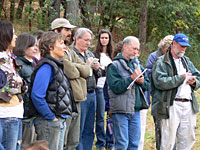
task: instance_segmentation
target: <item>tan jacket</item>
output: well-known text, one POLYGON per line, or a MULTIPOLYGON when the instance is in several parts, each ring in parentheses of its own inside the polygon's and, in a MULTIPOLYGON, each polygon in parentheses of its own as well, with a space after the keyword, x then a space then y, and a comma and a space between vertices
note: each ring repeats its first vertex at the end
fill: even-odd
POLYGON ((66 54, 62 59, 62 60, 64 64, 64 71, 66 75, 69 79, 71 84, 74 96, 74 98, 76 102, 85 101, 86 99, 87 91, 86 78, 89 77, 90 73, 90 66, 88 65, 79 58, 79 57, 73 50, 69 49, 68 50, 68 51, 64 53, 66 54))

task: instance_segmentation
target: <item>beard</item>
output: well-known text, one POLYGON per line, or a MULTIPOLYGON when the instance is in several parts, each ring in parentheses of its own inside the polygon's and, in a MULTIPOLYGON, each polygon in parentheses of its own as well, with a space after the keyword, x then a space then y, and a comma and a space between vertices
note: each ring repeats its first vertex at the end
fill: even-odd
POLYGON ((183 57, 185 53, 185 51, 178 51, 178 50, 175 46, 174 53, 177 54, 175 55, 179 57, 183 57))
POLYGON ((135 55, 128 55, 127 58, 128 56, 129 60, 133 60, 131 59, 135 58, 135 55))
POLYGON ((124 52, 124 53, 129 61, 133 59, 135 56, 135 55, 124 52))
POLYGON ((65 37, 64 43, 69 46, 71 43, 71 35, 69 35, 65 37))

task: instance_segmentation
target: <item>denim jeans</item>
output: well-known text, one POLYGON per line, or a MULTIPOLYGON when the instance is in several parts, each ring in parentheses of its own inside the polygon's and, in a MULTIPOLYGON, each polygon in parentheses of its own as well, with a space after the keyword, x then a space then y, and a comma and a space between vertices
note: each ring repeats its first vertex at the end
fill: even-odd
POLYGON ((10 117, 8 118, 0 118, 0 122, 2 129, 2 146, 3 146, 5 150, 19 150, 21 149, 22 135, 22 122, 20 118, 14 118, 10 117))
POLYGON ((2 136, 3 131, 2 130, 2 126, 0 122, 0 150, 4 150, 2 143, 1 145, 2 141, 2 138, 3 134, 2 136))
POLYGON ((103 88, 97 88, 96 91, 96 103, 97 101, 96 108, 96 135, 97 139, 96 143, 96 147, 101 148, 105 148, 106 141, 106 137, 104 128, 104 124, 105 110, 105 102, 104 97, 103 88))
POLYGON ((141 112, 137 111, 133 114, 120 114, 116 113, 112 114, 113 127, 114 131, 115 143, 115 150, 138 150, 138 146, 139 146, 141 132, 140 121, 140 113, 141 112))
POLYGON ((59 118, 58 117, 58 121, 50 121, 46 120, 41 117, 37 117, 34 122, 35 124, 35 130, 37 134, 37 140, 45 140, 47 141, 49 145, 49 149, 52 150, 63 150, 64 140, 64 135, 66 127, 66 123, 65 119, 59 118))
POLYGON ((92 150, 92 148, 94 137, 94 124, 95 120, 96 104, 96 93, 94 92, 90 93, 87 93, 87 100, 82 102, 80 102, 81 106, 81 115, 80 132, 80 137, 79 144, 77 148, 77 150, 92 150))

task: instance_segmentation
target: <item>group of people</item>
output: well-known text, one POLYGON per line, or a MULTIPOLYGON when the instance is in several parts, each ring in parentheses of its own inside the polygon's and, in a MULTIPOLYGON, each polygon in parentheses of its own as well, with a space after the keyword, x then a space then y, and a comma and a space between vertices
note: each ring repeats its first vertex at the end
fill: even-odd
POLYGON ((107 30, 103 29, 98 33, 96 48, 94 51, 88 50, 93 38, 93 34, 91 30, 87 28, 78 28, 70 23, 66 18, 57 18, 51 24, 51 31, 46 32, 39 30, 32 34, 26 33, 22 33, 17 37, 12 23, 7 21, 0 21, 0 150, 14 150, 29 149, 41 141, 47 145, 50 150, 92 150, 94 139, 96 133, 96 141, 95 145, 97 150, 142 150, 144 145, 144 138, 146 122, 146 113, 152 100, 152 114, 154 118, 155 127, 156 145, 156 150, 170 150, 174 149, 183 150, 187 150, 191 149, 195 141, 196 115, 198 111, 198 103, 193 92, 200 87, 200 73, 195 67, 188 57, 184 56, 186 49, 191 46, 188 38, 185 34, 179 33, 174 36, 168 35, 161 40, 158 45, 158 50, 150 54, 145 67, 142 66, 142 62, 138 59, 140 52, 140 43, 138 38, 134 36, 130 36, 126 37, 114 48, 112 44, 112 34, 107 30), (106 123, 106 133, 105 130, 105 121, 106 123))

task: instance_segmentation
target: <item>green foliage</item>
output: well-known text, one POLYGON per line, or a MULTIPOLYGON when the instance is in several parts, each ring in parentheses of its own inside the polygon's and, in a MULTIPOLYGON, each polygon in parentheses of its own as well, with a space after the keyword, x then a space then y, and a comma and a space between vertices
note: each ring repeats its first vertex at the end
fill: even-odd
MULTIPOLYGON (((192 47, 188 49, 186 55, 191 58, 195 65, 200 69, 200 66, 196 60, 200 57, 200 53, 198 50, 200 38, 200 1, 196 0, 158 0, 147 0, 147 6, 148 10, 147 17, 147 35, 146 52, 141 52, 141 59, 145 62, 149 53, 150 53, 157 49, 157 45, 160 40, 164 37, 169 34, 174 35, 180 32, 184 33, 189 36, 191 43, 192 47)), ((83 21, 83 25, 92 29, 96 34, 100 28, 106 28, 114 33, 114 39, 116 43, 121 40, 125 37, 129 35, 133 35, 138 37, 139 28, 140 6, 140 1, 138 0, 133 1, 129 0, 102 0, 104 1, 96 0, 85 0, 85 5, 80 7, 84 8, 84 13, 81 14, 83 18, 87 18, 86 21, 83 21)))
MULTIPOLYGON (((24 32, 28 32, 27 31, 31 32, 40 29, 45 30, 49 30, 49 20, 53 20, 51 19, 54 18, 56 14, 56 12, 52 6, 52 0, 45 0, 42 7, 38 7, 35 2, 30 3, 30 0, 26 0, 22 15, 23 15, 22 19, 20 21, 24 23, 22 24, 29 27, 21 30, 24 32), (52 13, 49 13, 50 12, 52 13)), ((19 20, 15 20, 16 23, 19 20)))
POLYGON ((53 1, 51 0, 45 0, 45 3, 44 1, 43 7, 38 7, 35 12, 35 17, 34 19, 36 20, 34 20, 37 24, 37 28, 39 29, 48 30, 49 28, 49 20, 53 20, 51 19, 54 18, 56 16, 56 12, 52 6, 53 1), (52 13, 49 13, 50 12, 52 13))
MULTIPOLYGON (((144 63, 149 53, 157 49, 157 45, 160 40, 167 35, 171 34, 173 35, 180 32, 184 33, 189 36, 191 43, 192 47, 187 50, 186 54, 194 63, 200 70, 200 66, 197 61, 200 56, 199 48, 200 46, 200 0, 147 0, 147 38, 146 47, 147 51, 141 53, 142 57, 144 63)), ((138 37, 140 24, 139 25, 141 6, 141 0, 84 0, 79 1, 79 6, 80 16, 80 20, 78 20, 76 25, 90 28, 94 32, 95 36, 101 28, 105 28, 111 31, 113 35, 114 42, 118 42, 128 35, 133 35, 138 37)), ((50 25, 49 22, 55 17, 56 13, 52 6, 53 0, 44 0, 40 8, 39 4, 39 0, 34 0, 30 6, 30 0, 26 0, 25 5, 23 11, 23 16, 21 21, 25 26, 29 26, 32 24, 29 31, 32 31, 38 29, 48 30, 50 25)), ((9 10, 9 5, 10 1, 6 0, 4 4, 5 8, 1 11, 1 15, 9 10)), ((67 4, 71 0, 65 0, 67 4)), ((65 11, 61 8, 61 14, 65 11)), ((3 15, 5 16, 9 16, 9 13, 3 15)), ((69 16, 73 14, 67 14, 69 16)), ((15 21, 17 24, 18 20, 15 21)))
MULTIPOLYGON (((167 35, 171 34, 173 35, 180 32, 184 33, 189 36, 192 47, 190 48, 186 51, 186 55, 192 60, 196 67, 200 69, 200 65, 197 61, 200 56, 200 53, 198 49, 199 45, 200 38, 200 2, 197 0, 179 0, 181 1, 169 0, 164 1, 160 0, 156 1, 152 0, 148 0, 148 22, 147 39, 148 43, 157 41, 157 43, 164 37, 167 35)), ((155 48, 153 49, 157 49, 157 44, 155 44, 155 48)), ((151 52, 151 50, 148 51, 151 52)))

